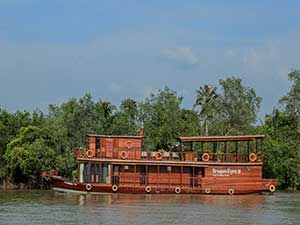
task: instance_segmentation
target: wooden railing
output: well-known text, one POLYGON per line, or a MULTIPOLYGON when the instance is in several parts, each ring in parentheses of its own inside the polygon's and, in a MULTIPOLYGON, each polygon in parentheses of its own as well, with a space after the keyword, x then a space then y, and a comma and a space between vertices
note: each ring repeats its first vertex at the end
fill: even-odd
POLYGON ((198 176, 194 176, 194 177, 189 175, 187 176, 182 175, 182 178, 180 178, 180 174, 178 174, 174 176, 174 174, 170 175, 166 175, 161 173, 158 175, 148 175, 130 174, 126 174, 126 176, 123 175, 119 176, 113 176, 112 179, 111 183, 117 185, 123 184, 121 185, 124 186, 144 186, 167 187, 174 187, 178 186, 187 187, 199 187, 201 184, 200 178, 198 176))
POLYGON ((134 160, 143 160, 166 161, 182 161, 205 162, 217 162, 238 163, 259 162, 263 161, 263 153, 255 153, 255 160, 251 160, 250 154, 246 153, 204 153, 188 151, 184 152, 164 151, 143 151, 139 148, 116 148, 111 151, 107 151, 99 149, 95 151, 89 150, 83 151, 77 150, 76 153, 77 158, 98 158, 111 159, 134 160))

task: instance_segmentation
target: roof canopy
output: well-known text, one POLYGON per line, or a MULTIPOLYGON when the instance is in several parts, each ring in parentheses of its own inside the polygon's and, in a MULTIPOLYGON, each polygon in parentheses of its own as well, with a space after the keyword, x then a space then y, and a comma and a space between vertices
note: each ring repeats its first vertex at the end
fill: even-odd
POLYGON ((204 136, 186 137, 178 137, 178 139, 182 142, 218 142, 229 141, 250 141, 258 139, 261 139, 265 137, 265 135, 245 135, 243 136, 204 136))
POLYGON ((106 135, 92 134, 88 134, 89 137, 93 137, 108 138, 118 138, 133 139, 141 139, 144 137, 142 136, 130 136, 114 135, 106 135))

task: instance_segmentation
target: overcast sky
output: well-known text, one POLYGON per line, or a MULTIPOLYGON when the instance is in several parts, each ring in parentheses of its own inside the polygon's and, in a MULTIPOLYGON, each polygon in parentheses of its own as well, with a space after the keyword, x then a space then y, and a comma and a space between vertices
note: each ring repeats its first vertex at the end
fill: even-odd
POLYGON ((263 97, 261 115, 270 111, 277 104, 278 98, 286 93, 290 85, 286 75, 292 70, 300 68, 299 54, 300 50, 300 1, 253 1, 208 1, 144 0, 128 1, 124 0, 116 1, 32 0, 0 0, 0 107, 11 111, 20 110, 47 109, 48 104, 59 104, 72 97, 80 97, 87 93, 92 93, 94 100, 105 99, 117 104, 126 97, 141 100, 152 91, 168 86, 184 96, 184 106, 190 108, 195 100, 195 90, 205 83, 218 84, 218 80, 231 76, 241 77, 245 85, 254 88, 259 96, 263 97))

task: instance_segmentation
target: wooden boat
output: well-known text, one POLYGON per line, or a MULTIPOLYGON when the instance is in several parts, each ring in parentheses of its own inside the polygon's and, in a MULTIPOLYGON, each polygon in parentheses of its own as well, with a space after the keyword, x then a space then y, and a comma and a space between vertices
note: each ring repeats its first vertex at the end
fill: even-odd
POLYGON ((230 136, 181 137, 178 138, 178 142, 177 151, 158 150, 154 151, 147 151, 142 149, 143 132, 138 136, 128 136, 96 135, 92 134, 88 135, 89 139, 89 148, 84 151, 77 149, 76 154, 78 165, 78 180, 72 180, 65 179, 59 176, 54 171, 46 175, 52 188, 59 191, 70 191, 98 193, 104 192, 117 193, 165 193, 188 194, 245 194, 256 193, 264 191, 274 192, 278 181, 274 179, 262 179, 263 155, 263 141, 264 135, 230 136))

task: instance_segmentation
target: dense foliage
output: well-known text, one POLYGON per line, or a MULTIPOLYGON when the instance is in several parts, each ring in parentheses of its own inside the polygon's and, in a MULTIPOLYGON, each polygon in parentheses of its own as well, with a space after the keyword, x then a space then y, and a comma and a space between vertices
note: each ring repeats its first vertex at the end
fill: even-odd
POLYGON ((41 172, 55 166, 61 175, 71 177, 73 171, 77 168, 74 156, 74 150, 80 146, 84 148, 87 144, 87 133, 126 135, 136 135, 142 126, 145 130, 144 149, 176 149, 176 137, 180 136, 211 135, 229 135, 263 133, 267 135, 265 143, 265 159, 264 176, 270 178, 279 178, 280 188, 300 188, 300 75, 300 71, 294 71, 288 75, 292 85, 288 93, 279 100, 279 106, 267 115, 263 124, 257 126, 257 115, 262 99, 256 95, 254 88, 244 86, 241 79, 232 77, 219 81, 219 86, 203 85, 196 91, 194 108, 188 109, 182 107, 183 96, 178 96, 176 92, 167 87, 151 94, 142 101, 138 102, 132 99, 124 99, 118 107, 107 101, 100 100, 94 101, 91 95, 87 94, 79 99, 72 98, 60 105, 50 105, 47 114, 37 110, 31 113, 18 111, 14 113, 8 112, 4 109, 0 109, 0 183, 8 182, 15 183, 39 182, 41 172))

